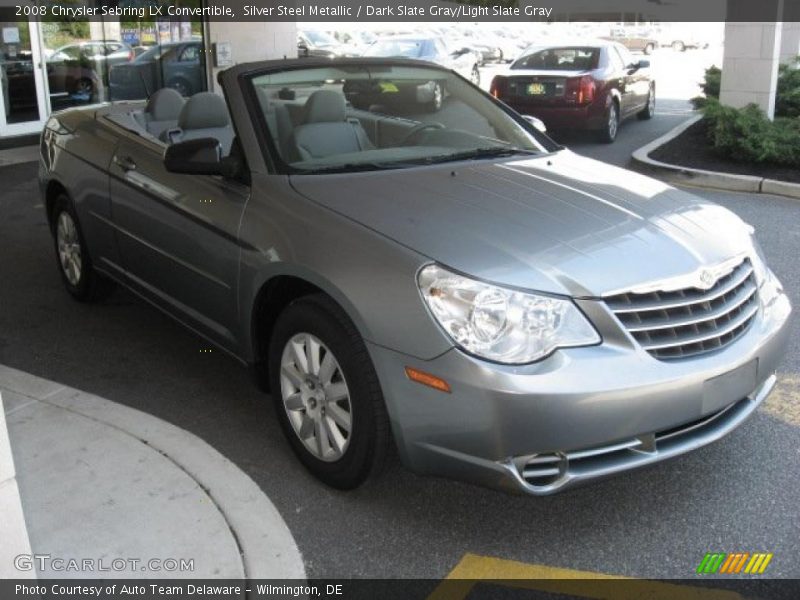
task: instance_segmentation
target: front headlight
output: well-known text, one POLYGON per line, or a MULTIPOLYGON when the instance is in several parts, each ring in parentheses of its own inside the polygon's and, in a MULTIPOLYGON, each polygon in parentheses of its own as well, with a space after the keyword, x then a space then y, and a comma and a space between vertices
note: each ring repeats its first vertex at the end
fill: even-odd
POLYGON ((418 282, 422 295, 436 320, 455 343, 468 352, 486 359, 507 364, 525 364, 544 358, 558 348, 593 345, 602 341, 599 335, 571 300, 512 290, 477 281, 449 271, 436 265, 429 265, 420 271, 418 282))

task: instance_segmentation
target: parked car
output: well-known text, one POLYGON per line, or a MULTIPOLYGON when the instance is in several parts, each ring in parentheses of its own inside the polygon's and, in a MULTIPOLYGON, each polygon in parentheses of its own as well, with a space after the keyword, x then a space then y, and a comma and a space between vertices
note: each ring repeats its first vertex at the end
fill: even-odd
POLYGON ((145 98, 161 87, 171 87, 185 97, 205 89, 205 56, 201 40, 188 41, 155 45, 135 58, 132 62, 113 66, 110 71, 110 93, 113 100, 145 98))
POLYGON ((348 55, 355 56, 363 54, 364 50, 378 39, 377 35, 368 30, 354 29, 356 30, 340 30, 329 32, 339 43, 346 47, 348 55))
MULTIPOLYGON (((103 83, 96 64, 80 57, 75 60, 67 59, 48 61, 46 65, 51 106, 58 108, 76 104, 83 104, 99 101, 99 96, 103 83)), ((17 52, 14 58, 7 58, 3 65, 7 88, 8 110, 36 107, 38 101, 37 96, 33 58, 30 51, 17 52)))
MULTIPOLYGON (((378 472, 393 443, 405 464, 421 473, 445 475, 538 495, 670 458, 717 440, 744 422, 772 390, 789 335, 790 303, 755 242, 753 229, 728 210, 659 181, 572 153, 535 129, 517 113, 444 67, 418 61, 356 58, 279 60, 237 65, 219 75, 225 96, 201 92, 185 102, 168 88, 143 102, 71 110, 50 117, 41 139, 40 184, 60 275, 67 291, 79 301, 98 299, 120 283, 253 369, 269 389, 276 416, 297 459, 320 480, 336 488, 351 489, 378 472), (344 83, 378 76, 395 81, 444 80, 450 95, 448 118, 398 118, 346 105, 344 83), (171 106, 177 110, 175 135, 162 142, 151 135, 152 117, 165 118, 171 106)), ((674 480, 676 490, 685 486, 685 475, 674 480)))
POLYGON ((309 57, 316 57, 331 58, 356 55, 359 52, 354 48, 340 42, 330 34, 324 31, 311 29, 305 29, 297 31, 297 38, 298 56, 302 58, 309 57))
POLYGON ((651 35, 641 32, 634 32, 623 29, 612 29, 610 36, 602 38, 616 42, 624 46, 631 51, 637 51, 649 55, 659 47, 659 42, 651 35))
POLYGON ((616 139, 620 123, 635 114, 641 119, 649 119, 654 115, 656 99, 656 84, 651 74, 649 61, 635 59, 625 47, 615 43, 600 42, 595 44, 536 47, 529 48, 510 67, 508 73, 496 76, 491 85, 491 94, 517 111, 541 119, 549 129, 558 130, 569 129, 588 130, 596 132, 600 141, 611 143, 616 139))
MULTIPOLYGON (((435 63, 457 72, 478 86, 480 82, 479 57, 472 48, 458 44, 450 45, 440 37, 402 36, 393 36, 379 39, 365 50, 364 56, 373 57, 388 57, 417 59, 435 63)), ((438 87, 437 97, 444 96, 440 92, 445 91, 438 87)), ((441 98, 436 103, 437 111, 441 106, 441 98)))
POLYGON ((707 40, 701 38, 693 28, 685 27, 664 26, 654 29, 653 36, 657 38, 661 46, 670 48, 677 52, 683 52, 688 49, 703 49, 708 48, 710 44, 707 40))

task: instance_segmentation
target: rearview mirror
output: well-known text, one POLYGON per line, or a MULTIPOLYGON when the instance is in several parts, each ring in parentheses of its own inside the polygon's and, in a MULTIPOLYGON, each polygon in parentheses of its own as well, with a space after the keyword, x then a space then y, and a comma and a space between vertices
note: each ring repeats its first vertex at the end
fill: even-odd
POLYGON ((175 173, 206 175, 219 175, 231 178, 236 171, 236 165, 231 160, 222 158, 222 150, 219 140, 212 138, 201 138, 176 143, 168 146, 164 156, 164 164, 167 171, 175 173))
POLYGON ((530 124, 537 130, 545 134, 547 130, 543 121, 536 117, 529 115, 522 115, 522 118, 530 124))

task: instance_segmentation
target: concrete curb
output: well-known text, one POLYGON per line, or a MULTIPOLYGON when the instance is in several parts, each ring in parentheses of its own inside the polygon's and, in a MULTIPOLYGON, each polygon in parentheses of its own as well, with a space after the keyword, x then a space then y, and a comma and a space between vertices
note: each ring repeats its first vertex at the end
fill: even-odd
POLYGON ((9 440, 2 395, 0 393, 0 516, 0 538, 2 542, 0 546, 0 578, 35 578, 35 571, 19 571, 13 568, 15 555, 31 555, 31 548, 16 480, 16 474, 9 440))
POLYGON ((633 160, 659 173, 665 179, 672 183, 699 187, 741 192, 774 194, 800 200, 800 184, 772 180, 761 177, 726 173, 697 169, 666 163, 650 158, 649 154, 681 134, 697 122, 702 119, 702 115, 697 115, 680 124, 667 133, 635 151, 632 155, 633 160))
POLYGON ((160 453, 180 468, 206 492, 222 514, 239 545, 245 576, 249 578, 306 579, 303 560, 290 532, 276 508, 253 480, 211 446, 193 434, 143 412, 0 365, 0 387, 35 400, 72 412, 101 424, 117 429, 160 453))

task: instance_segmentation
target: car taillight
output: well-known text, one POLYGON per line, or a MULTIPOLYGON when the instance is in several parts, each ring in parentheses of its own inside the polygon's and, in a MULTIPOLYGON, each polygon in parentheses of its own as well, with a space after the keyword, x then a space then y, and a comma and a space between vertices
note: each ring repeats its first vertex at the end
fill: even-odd
POLYGON ((134 60, 135 56, 135 53, 132 49, 129 53, 128 57, 128 61, 130 62, 134 60))
POLYGON ((566 80, 565 93, 566 100, 581 104, 591 103, 594 99, 596 90, 596 84, 594 80, 590 75, 579 77, 569 78, 566 80))
POLYGON ((495 76, 493 79, 489 90, 491 95, 496 98, 501 98, 505 95, 507 87, 507 81, 505 77, 499 76, 495 76))

